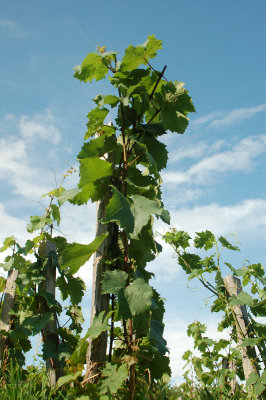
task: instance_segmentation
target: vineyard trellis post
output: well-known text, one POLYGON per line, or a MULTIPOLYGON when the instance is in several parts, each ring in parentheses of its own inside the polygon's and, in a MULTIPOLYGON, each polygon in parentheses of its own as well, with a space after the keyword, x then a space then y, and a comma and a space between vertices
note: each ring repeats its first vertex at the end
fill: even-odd
MULTIPOLYGON (((256 352, 254 348, 242 346, 244 339, 249 338, 250 326, 247 310, 245 305, 233 305, 232 308, 233 315, 234 317, 237 335, 237 339, 240 346, 240 350, 242 355, 242 363, 245 377, 246 381, 252 372, 258 373, 259 369, 257 363, 257 357, 256 352)), ((239 279, 231 275, 227 275, 224 279, 225 286, 229 296, 237 296, 242 290, 241 283, 239 279)))
MULTIPOLYGON (((51 387, 55 387, 57 380, 60 375, 60 369, 58 365, 58 361, 56 355, 58 352, 59 338, 57 333, 57 329, 56 312, 53 312, 53 317, 52 321, 48 322, 42 332, 43 341, 49 345, 54 346, 55 350, 55 357, 52 359, 51 357, 46 360, 46 367, 48 374, 49 383, 51 387)), ((53 264, 50 252, 56 252, 56 248, 55 244, 49 241, 45 241, 40 245, 39 254, 48 259, 44 267, 43 272, 44 279, 39 286, 39 294, 42 294, 42 292, 50 294, 55 300, 56 292, 56 268, 53 264)), ((43 314, 47 312, 51 312, 51 309, 48 305, 44 299, 40 302, 40 312, 43 314)))
MULTIPOLYGON (((15 296, 16 284, 15 282, 18 275, 18 271, 14 269, 9 270, 4 293, 4 297, 1 316, 0 323, 0 329, 7 333, 11 329, 10 322, 10 311, 14 305, 15 301, 15 296)), ((6 336, 0 333, 0 367, 2 363, 6 346, 6 336)))

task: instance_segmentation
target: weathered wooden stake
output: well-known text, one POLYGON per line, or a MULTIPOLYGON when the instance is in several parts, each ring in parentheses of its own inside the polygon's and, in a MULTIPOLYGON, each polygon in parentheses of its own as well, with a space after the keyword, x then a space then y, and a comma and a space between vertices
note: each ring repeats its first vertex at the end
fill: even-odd
MULTIPOLYGON (((254 347, 246 347, 241 345, 244 339, 249 337, 250 325, 246 308, 246 306, 242 305, 236 305, 232 306, 232 310, 235 322, 238 343, 239 343, 242 356, 242 363, 245 377, 246 381, 252 372, 258 373, 259 371, 257 360, 257 356, 254 347)), ((239 279, 228 274, 224 279, 226 289, 230 297, 231 296, 237 296, 242 290, 241 283, 239 279)))
MULTIPOLYGON (((103 198, 96 203, 96 237, 108 231, 109 233, 108 237, 104 240, 94 255, 93 266, 92 300, 91 307, 91 315, 90 324, 92 324, 94 317, 101 312, 104 311, 106 315, 109 311, 109 302, 110 298, 109 294, 101 294, 101 282, 103 275, 107 268, 105 260, 105 257, 109 252, 113 238, 113 224, 103 224, 99 221, 105 217, 105 210, 111 195, 108 191, 103 198)), ((86 358, 86 363, 87 369, 85 378, 96 377, 91 380, 93 381, 97 381, 97 375, 99 371, 99 367, 106 361, 107 343, 107 332, 103 332, 99 337, 93 340, 89 340, 88 348, 86 358)), ((115 153, 109 153, 105 155, 105 159, 114 164, 115 160, 115 153)), ((115 135, 112 139, 116 140, 115 135)), ((112 123, 107 124, 112 126, 112 123)))
MULTIPOLYGON (((10 311, 14 305, 15 301, 15 294, 16 284, 15 282, 18 275, 18 271, 12 268, 8 273, 4 295, 2 310, 0 321, 0 329, 8 333, 11 328, 10 323, 10 311)), ((0 333, 0 367, 1 367, 3 359, 5 347, 6 347, 6 336, 0 333)))
MULTIPOLYGON (((39 254, 44 257, 49 258, 45 266, 43 271, 44 279, 39 286, 39 292, 44 291, 51 294, 55 299, 56 279, 56 268, 53 264, 50 256, 50 252, 56 251, 56 247, 54 243, 48 241, 44 242, 40 245, 39 254)), ((42 332, 44 343, 49 342, 55 345, 56 351, 58 354, 58 350, 59 338, 57 333, 56 318, 55 314, 53 320, 46 325, 42 332)), ((59 369, 57 363, 56 356, 55 358, 51 358, 46 361, 46 368, 48 373, 49 385, 54 388, 60 375, 59 369)), ((51 312, 50 308, 44 300, 41 306, 41 313, 51 312)))

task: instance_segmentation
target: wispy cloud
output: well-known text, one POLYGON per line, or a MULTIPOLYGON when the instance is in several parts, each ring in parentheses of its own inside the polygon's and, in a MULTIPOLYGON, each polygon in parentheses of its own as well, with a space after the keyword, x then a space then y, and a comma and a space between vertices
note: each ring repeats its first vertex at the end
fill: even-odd
POLYGON ((52 110, 47 109, 44 113, 36 114, 32 117, 25 115, 21 115, 19 122, 19 130, 23 138, 37 140, 42 139, 50 142, 54 144, 58 144, 61 140, 61 134, 60 130, 56 126, 56 120, 51 111, 52 110))
MULTIPOLYGON (((260 155, 266 152, 266 134, 261 134, 263 135, 250 136, 243 139, 228 150, 216 153, 208 157, 206 157, 194 164, 185 172, 166 171, 162 173, 164 183, 180 185, 186 183, 196 182, 198 184, 204 184, 213 182, 217 175, 237 171, 250 171, 253 166, 254 159, 260 155)), ((199 159, 204 149, 204 145, 200 145, 202 152, 197 149, 197 145, 191 148, 191 155, 195 158, 198 153, 199 159)), ((211 145, 209 149, 219 148, 223 143, 219 141, 215 144, 211 145)), ((187 155, 190 151, 189 147, 187 150, 187 155)))
POLYGON ((9 19, 0 19, 0 30, 4 33, 10 37, 20 37, 25 36, 25 33, 21 28, 18 23, 13 20, 9 19))
POLYGON ((230 112, 222 118, 213 120, 208 127, 221 128, 237 123, 241 122, 247 119, 252 117, 255 114, 262 112, 266 110, 266 103, 254 107, 248 108, 246 108, 236 109, 230 112))
POLYGON ((215 129, 220 129, 234 124, 238 124, 245 120, 250 118, 254 116, 255 114, 260 113, 266 111, 266 103, 265 103, 252 107, 240 108, 229 111, 222 110, 220 111, 215 111, 204 116, 195 119, 195 120, 191 121, 190 126, 193 130, 198 129, 204 127, 215 129))
POLYGON ((217 234, 229 234, 234 232, 238 233, 239 237, 244 237, 248 236, 251 242, 253 235, 256 231, 256 237, 260 237, 266 239, 266 199, 247 199, 235 205, 224 206, 214 203, 208 205, 189 208, 184 207, 176 211, 171 211, 171 225, 188 232, 192 235, 198 231, 208 229, 217 234))
POLYGON ((13 21, 9 19, 0 19, 0 28, 8 29, 10 30, 15 29, 17 28, 17 24, 13 21))
MULTIPOLYGON (((48 143, 53 143, 53 148, 60 143, 61 137, 61 131, 57 125, 57 121, 50 110, 47 110, 42 113, 36 114, 32 116, 23 115, 18 117, 12 114, 8 114, 0 120, 0 179, 5 180, 14 188, 14 192, 28 198, 30 197, 37 198, 48 189, 47 185, 50 180, 47 175, 52 173, 48 170, 49 164, 46 170, 42 169, 39 164, 40 159, 39 154, 43 152, 48 143)), ((47 153, 47 160, 50 155, 47 153)))

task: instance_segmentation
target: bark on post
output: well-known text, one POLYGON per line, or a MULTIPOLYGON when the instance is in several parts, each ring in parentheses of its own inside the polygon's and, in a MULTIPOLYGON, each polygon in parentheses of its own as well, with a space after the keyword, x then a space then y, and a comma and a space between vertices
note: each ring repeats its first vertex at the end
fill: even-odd
MULTIPOLYGON (((56 247, 54 243, 48 241, 42 243, 39 250, 39 254, 43 257, 49 258, 44 268, 43 273, 45 279, 39 286, 39 294, 42 291, 46 292, 50 294, 55 298, 56 280, 56 268, 53 264, 50 256, 50 252, 56 251, 56 247)), ((59 338, 57 332, 56 316, 54 312, 54 317, 52 321, 48 323, 42 332, 44 343, 49 342, 53 344, 56 348, 56 352, 55 357, 58 352, 59 338)), ((49 383, 51 387, 55 387, 57 380, 60 376, 60 372, 58 364, 57 357, 53 358, 49 358, 46 362, 46 367, 48 374, 49 383)), ((50 308, 44 299, 41 305, 41 313, 51 312, 50 308)))
MULTIPOLYGON (((254 348, 242 346, 243 339, 250 337, 249 334, 250 329, 249 326, 248 314, 247 313, 246 306, 242 305, 236 305, 232 306, 232 310, 235 322, 237 335, 237 339, 240 346, 240 350, 242 355, 242 363, 245 377, 246 381, 252 372, 258 373, 259 371, 256 352, 254 348)), ((241 283, 239 279, 230 275, 229 275, 224 278, 225 286, 229 296, 237 296, 242 290, 241 283)))
MULTIPOLYGON (((18 271, 12 268, 8 273, 4 295, 2 310, 0 321, 0 329, 8 333, 10 329, 10 311, 14 305, 15 301, 15 294, 16 284, 15 282, 18 275, 18 271)), ((0 334, 0 367, 1 367, 3 359, 5 347, 6 347, 6 335, 0 334)))
MULTIPOLYGON (((113 237, 113 224, 102 224, 99 220, 104 219, 106 207, 111 196, 111 192, 107 192, 105 196, 101 200, 96 203, 96 237, 108 231, 110 233, 98 249, 94 255, 93 264, 93 275, 92 294, 91 313, 90 324, 92 324, 94 317, 101 312, 104 311, 106 315, 109 311, 109 302, 110 298, 109 294, 101 294, 101 282, 103 275, 107 268, 104 256, 109 253, 113 237)), ((86 358, 86 374, 85 379, 92 382, 97 380, 97 375, 99 371, 99 367, 106 361, 107 345, 107 332, 102 332, 98 338, 89 341, 86 358)), ((114 164, 115 162, 115 153, 110 153, 105 155, 105 159, 114 164)), ((115 134, 112 138, 116 141, 115 134)), ((107 124, 112 126, 112 123, 107 124)))

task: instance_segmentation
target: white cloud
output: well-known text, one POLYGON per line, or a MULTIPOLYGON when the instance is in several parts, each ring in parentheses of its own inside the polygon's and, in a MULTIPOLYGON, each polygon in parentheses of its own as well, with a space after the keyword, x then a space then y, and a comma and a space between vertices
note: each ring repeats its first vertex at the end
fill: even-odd
POLYGON ((17 28, 17 24, 13 21, 9 19, 0 19, 0 27, 2 28, 11 30, 17 28))
POLYGON ((253 107, 240 108, 229 111, 223 111, 225 110, 211 112, 211 113, 202 116, 191 121, 190 126, 192 130, 195 130, 205 126, 209 128, 215 128, 219 129, 233 124, 240 123, 245 120, 254 116, 255 114, 266 111, 266 102, 257 106, 253 107))
MULTIPOLYGON (((198 184, 205 184, 213 181, 218 174, 235 171, 249 171, 253 166, 253 159, 266 152, 266 134, 261 134, 263 135, 250 136, 243 139, 234 146, 233 146, 231 150, 227 150, 204 158, 190 167, 186 172, 181 172, 167 171, 162 173, 162 176, 164 183, 174 183, 178 185, 191 182, 195 182, 198 184)), ((213 149, 215 148, 219 149, 222 144, 220 140, 210 147, 213 149)), ((194 147, 196 148, 195 155, 196 158, 197 146, 194 147)), ((190 153, 193 154, 193 148, 190 153)), ((199 147, 203 149, 203 145, 199 147)), ((199 157, 200 155, 200 151, 198 151, 199 157)))
POLYGON ((0 133, 2 137, 0 139, 0 179, 5 180, 14 187, 14 193, 19 194, 27 198, 38 198, 50 189, 52 175, 50 170, 40 167, 40 160, 45 160, 52 155, 43 153, 45 143, 50 142, 54 145, 53 150, 58 145, 61 139, 61 133, 57 125, 56 119, 49 109, 42 113, 36 114, 31 117, 26 115, 17 117, 13 114, 6 114, 0 121, 0 133), (42 154, 39 158, 40 151, 42 154))
POLYGON ((246 108, 235 109, 227 114, 222 118, 213 120, 208 127, 213 128, 221 128, 237 123, 241 122, 247 119, 252 117, 254 114, 265 111, 266 109, 266 103, 254 107, 246 108))
POLYGON ((171 225, 178 229, 187 231, 191 236, 195 232, 207 229, 211 230, 214 234, 229 234, 235 232, 242 236, 249 236, 251 240, 253 233, 256 232, 256 237, 260 237, 266 239, 266 199, 248 199, 232 206, 223 206, 213 203, 209 205, 195 207, 193 208, 182 208, 177 211, 171 212, 171 225))
POLYGON ((60 130, 55 126, 56 122, 55 118, 49 109, 44 112, 45 113, 40 114, 36 114, 31 118, 26 115, 21 115, 19 123, 19 129, 22 136, 26 139, 37 140, 42 139, 50 142, 54 144, 58 144, 61 140, 61 134, 60 130))
POLYGON ((172 152, 170 147, 169 160, 171 162, 179 162, 184 159, 188 158, 192 159, 196 159, 207 155, 219 150, 224 146, 228 144, 223 140, 219 140, 210 145, 205 142, 203 142, 193 143, 193 145, 189 145, 183 146, 178 148, 173 151, 172 152))

